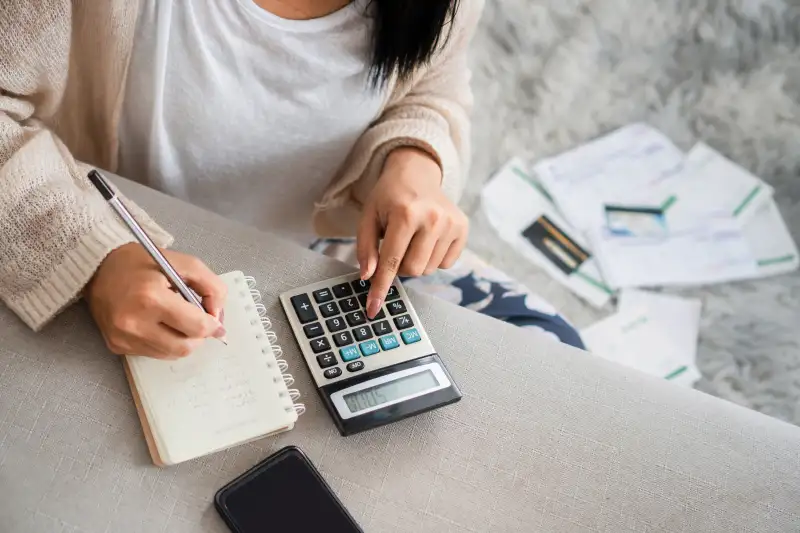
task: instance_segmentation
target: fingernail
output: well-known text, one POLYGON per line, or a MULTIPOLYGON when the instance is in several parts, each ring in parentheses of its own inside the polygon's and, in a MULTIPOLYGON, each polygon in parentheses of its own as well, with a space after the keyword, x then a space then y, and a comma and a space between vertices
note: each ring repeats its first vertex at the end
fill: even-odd
POLYGON ((226 335, 226 329, 223 327, 225 326, 221 326, 214 332, 213 337, 219 339, 224 338, 226 335))
POLYGON ((367 310, 368 318, 372 318, 378 314, 380 310, 382 303, 382 299, 378 298, 370 299, 368 303, 367 310))
POLYGON ((361 275, 360 273, 361 280, 367 280, 371 277, 374 272, 373 260, 371 258, 365 266, 361 266, 361 275))
POLYGON ((219 311, 218 316, 219 317, 218 319, 220 323, 224 325, 225 309, 224 311, 224 308, 219 311))

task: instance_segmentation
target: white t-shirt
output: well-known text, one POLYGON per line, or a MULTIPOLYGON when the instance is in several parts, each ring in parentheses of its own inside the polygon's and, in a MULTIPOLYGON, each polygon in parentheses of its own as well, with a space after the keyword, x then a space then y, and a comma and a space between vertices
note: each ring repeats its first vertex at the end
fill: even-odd
POLYGON ((223 215, 307 243, 314 239, 311 221, 313 206, 344 161, 357 139, 378 115, 386 95, 368 83, 372 23, 361 0, 323 18, 301 21, 282 19, 258 7, 252 0, 144 0, 141 5, 129 70, 120 130, 120 174, 223 215))

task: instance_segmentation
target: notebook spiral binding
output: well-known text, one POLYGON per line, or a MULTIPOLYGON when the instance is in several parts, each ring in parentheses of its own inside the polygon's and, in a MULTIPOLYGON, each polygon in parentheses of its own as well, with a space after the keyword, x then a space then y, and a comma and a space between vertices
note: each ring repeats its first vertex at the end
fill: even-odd
MULTIPOLYGON (((255 308, 260 318, 261 325, 263 329, 263 333, 259 333, 258 338, 264 335, 269 342, 281 376, 274 379, 276 383, 282 378, 287 387, 291 387, 295 381, 294 377, 288 373, 288 364, 283 358, 283 350, 277 343, 277 336, 272 329, 271 321, 266 314, 266 307, 263 305, 261 293, 256 288, 256 279, 250 276, 245 276, 244 280, 255 303, 255 308)), ((289 398, 292 403, 286 406, 287 412, 294 410, 298 416, 302 415, 306 410, 305 404, 297 402, 301 395, 300 391, 295 388, 288 388, 287 393, 289 398)))

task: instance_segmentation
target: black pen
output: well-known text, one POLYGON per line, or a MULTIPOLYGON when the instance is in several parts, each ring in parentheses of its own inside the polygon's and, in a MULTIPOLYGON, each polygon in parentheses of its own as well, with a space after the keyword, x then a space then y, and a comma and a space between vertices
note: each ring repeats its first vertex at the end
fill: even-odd
MULTIPOLYGON (((176 290, 189 302, 206 312, 198 295, 187 285, 141 226, 127 209, 100 173, 96 170, 91 170, 88 174, 88 178, 118 215, 157 264, 176 290)), ((227 345, 227 339, 223 336, 220 341, 227 345)))

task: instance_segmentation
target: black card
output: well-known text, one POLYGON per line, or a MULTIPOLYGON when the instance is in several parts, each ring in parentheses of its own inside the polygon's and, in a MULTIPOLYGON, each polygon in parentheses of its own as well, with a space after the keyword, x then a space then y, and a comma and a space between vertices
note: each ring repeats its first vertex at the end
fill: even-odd
POLYGON ((555 265, 566 274, 570 275, 580 267, 590 256, 589 252, 584 249, 568 236, 546 216, 543 215, 524 231, 522 235, 555 265))

